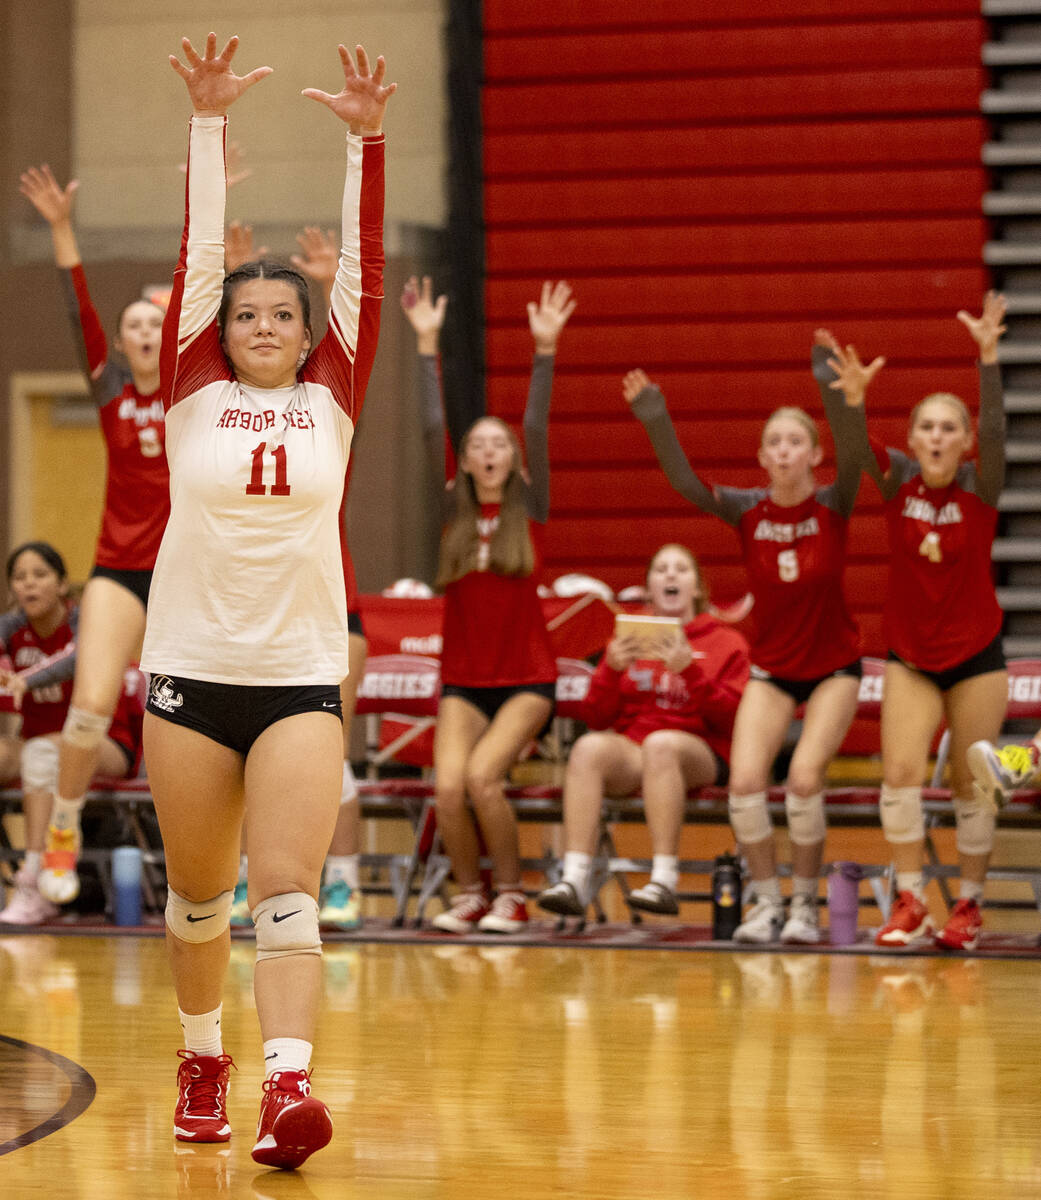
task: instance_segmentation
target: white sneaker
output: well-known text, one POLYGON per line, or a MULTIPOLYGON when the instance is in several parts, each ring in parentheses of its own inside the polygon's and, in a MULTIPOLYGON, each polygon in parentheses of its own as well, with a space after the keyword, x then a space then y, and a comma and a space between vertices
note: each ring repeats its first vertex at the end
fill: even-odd
POLYGON ((967 762, 975 782, 985 796, 991 799, 997 808, 1003 808, 1015 790, 1028 785, 1037 772, 1037 751, 1035 747, 1013 743, 1000 748, 987 741, 979 741, 971 744, 966 753, 967 762))
POLYGON ((784 906, 767 897, 758 897, 754 905, 744 920, 733 933, 734 942, 766 944, 776 941, 784 923, 784 906))
POLYGON ((788 917, 781 931, 780 937, 781 943, 798 944, 817 944, 820 940, 819 917, 818 908, 813 897, 799 894, 793 896, 790 904, 788 917))
POLYGON ((0 913, 0 924, 27 926, 39 925, 59 915, 58 907, 46 900, 39 892, 35 879, 30 880, 18 872, 15 877, 15 883, 9 903, 0 913))

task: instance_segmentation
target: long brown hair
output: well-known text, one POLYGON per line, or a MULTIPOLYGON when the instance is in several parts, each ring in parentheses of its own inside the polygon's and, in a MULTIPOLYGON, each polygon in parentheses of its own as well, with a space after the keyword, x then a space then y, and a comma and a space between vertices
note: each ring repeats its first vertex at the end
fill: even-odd
MULTIPOLYGON (((501 427, 508 437, 512 452, 511 470, 504 483, 497 526, 490 539, 487 569, 497 574, 512 577, 524 577, 532 574, 535 567, 535 557, 529 529, 525 483, 521 471, 521 452, 518 440, 508 425, 496 417, 483 416, 468 428, 460 444, 459 461, 465 457, 468 441, 477 424, 490 421, 501 427)), ((472 475, 460 467, 455 477, 453 489, 454 509, 441 537, 436 587, 440 589, 478 568, 480 549, 479 517, 480 507, 472 475)))

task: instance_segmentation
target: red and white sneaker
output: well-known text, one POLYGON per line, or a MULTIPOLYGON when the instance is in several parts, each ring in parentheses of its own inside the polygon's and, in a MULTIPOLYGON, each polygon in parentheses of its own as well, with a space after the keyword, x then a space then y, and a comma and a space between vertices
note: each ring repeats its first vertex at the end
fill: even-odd
POLYGON ((479 923, 489 911, 489 902, 483 892, 463 891, 454 895, 450 907, 435 917, 432 923, 434 927, 442 931, 460 934, 468 934, 478 928, 479 923))
POLYGON ((520 932, 528 927, 528 915, 524 893, 510 891, 498 893, 488 913, 479 920, 477 927, 479 931, 509 934, 520 932))
POLYGON ((178 1141, 212 1143, 227 1142, 232 1134, 226 1111, 230 1068, 235 1065, 229 1055, 211 1056, 196 1055, 189 1051, 179 1049, 178 1056, 184 1060, 178 1070, 179 1095, 175 1113, 174 1133, 178 1141))
POLYGON ((875 939, 877 946, 906 946, 931 936, 935 931, 935 927, 926 905, 909 890, 900 891, 890 914, 889 920, 878 932, 875 939))
POLYGON ((977 902, 972 899, 962 898, 956 903, 942 931, 937 934, 935 940, 939 946, 956 950, 971 950, 976 948, 982 926, 982 916, 977 902))
POLYGON ((264 1096, 258 1121, 257 1140, 252 1151, 252 1158, 261 1165, 290 1169, 298 1167, 313 1153, 328 1144, 332 1135, 331 1115, 325 1104, 311 1095, 310 1076, 308 1071, 285 1070, 277 1073, 263 1083, 264 1096))
POLYGON ((48 827, 45 848, 37 884, 40 893, 48 901, 60 905, 69 903, 78 896, 80 889, 77 865, 81 844, 79 827, 60 829, 52 825, 48 827))

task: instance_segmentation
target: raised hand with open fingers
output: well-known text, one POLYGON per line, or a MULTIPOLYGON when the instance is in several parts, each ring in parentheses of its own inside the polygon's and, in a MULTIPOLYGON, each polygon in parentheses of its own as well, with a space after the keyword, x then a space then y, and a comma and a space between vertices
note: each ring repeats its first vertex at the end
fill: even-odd
POLYGON ((573 299, 571 287, 564 281, 553 283, 546 281, 542 286, 539 303, 529 302, 527 306, 529 325, 535 342, 536 352, 540 354, 553 354, 560 334, 577 305, 577 301, 573 299))
POLYGON ((886 358, 879 356, 867 364, 862 363, 854 346, 841 347, 835 338, 826 330, 818 330, 815 334, 816 344, 827 346, 831 351, 831 357, 826 361, 838 377, 828 385, 831 389, 842 391, 847 407, 854 408, 863 405, 867 389, 874 378, 885 364, 886 358))
POLYGON ((323 285, 331 285, 335 278, 339 259, 339 241, 334 230, 322 231, 318 226, 306 226, 295 238, 301 252, 292 254, 290 260, 293 266, 303 274, 323 285))
POLYGON ((19 190, 51 226, 58 222, 70 220, 74 197, 79 185, 78 180, 71 180, 63 190, 57 182, 48 164, 43 164, 39 167, 29 167, 20 175, 19 190))
POLYGON ((266 246, 255 247, 252 226, 243 224, 238 221, 232 221, 225 227, 225 270, 229 273, 245 263, 266 256, 270 249, 266 246))
POLYGON ((265 66, 256 68, 244 76, 236 76, 230 67, 239 43, 238 36, 231 36, 218 56, 216 49, 217 41, 215 33, 210 32, 201 57, 187 37, 182 39, 182 49, 188 65, 183 64, 175 55, 170 55, 171 66, 186 83, 195 114, 199 116, 222 116, 239 97, 254 84, 271 73, 273 68, 265 66))
POLYGON ((366 50, 360 45, 356 46, 357 67, 345 46, 337 46, 344 73, 344 87, 336 96, 314 88, 304 89, 302 94, 327 106, 343 121, 349 125, 352 133, 375 134, 381 132, 384 112, 390 97, 398 87, 396 83, 384 85, 386 66, 383 56, 377 57, 375 65, 371 70, 366 50))
POLYGON ((997 363, 997 347, 998 341, 1007 328, 1004 322, 1007 309, 1007 301, 1003 295, 993 290, 989 290, 984 297, 982 316, 976 318, 963 309, 957 313, 957 318, 967 328, 979 347, 979 358, 982 363, 997 363))

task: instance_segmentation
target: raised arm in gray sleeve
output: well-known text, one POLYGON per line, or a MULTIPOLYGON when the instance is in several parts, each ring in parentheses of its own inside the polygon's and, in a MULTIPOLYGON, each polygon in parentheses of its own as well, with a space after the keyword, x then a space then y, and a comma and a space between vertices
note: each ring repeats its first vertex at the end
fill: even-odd
POLYGON ((121 393, 132 376, 128 368, 110 359, 107 354, 107 343, 96 312, 91 304, 82 311, 70 269, 59 268, 59 276, 65 299, 67 313, 73 334, 73 341, 94 403, 101 408, 121 393), (91 353, 98 357, 105 356, 96 376, 91 366, 91 353))
POLYGON ((812 371, 818 385, 823 406, 833 438, 836 461, 836 478, 829 491, 834 500, 834 510, 847 517, 851 515, 858 493, 862 471, 871 474, 873 468, 877 474, 877 464, 869 444, 864 405, 848 406, 841 390, 830 386, 838 377, 828 362, 831 352, 828 347, 815 345, 812 350, 812 371))
POLYGON ((978 471, 977 494, 985 503, 996 507, 1005 481, 1005 451, 1006 423, 1000 366, 996 364, 979 364, 980 402, 978 426, 978 471))
POLYGON ((523 418, 523 429, 527 467, 530 482, 527 491, 527 504, 529 516, 538 523, 545 523, 549 517, 550 499, 550 479, 548 437, 548 419, 552 390, 555 359, 553 355, 535 354, 533 362, 526 407, 523 418))
POLYGON ((679 442, 666 406, 664 395, 658 387, 652 385, 642 389, 631 404, 632 411, 645 428, 660 464, 671 486, 693 505, 709 515, 715 515, 733 525, 737 525, 742 513, 702 482, 694 472, 679 442))
POLYGON ((446 430, 438 359, 436 355, 418 355, 420 412, 425 450, 434 486, 439 489, 442 522, 447 518, 450 498, 445 487, 446 482, 446 465, 445 442, 446 430))
POLYGON ((37 667, 30 667, 18 673, 24 680, 28 688, 32 690, 66 682, 75 675, 76 653, 73 643, 70 643, 71 650, 68 654, 63 653, 52 657, 37 667))
POLYGON ((27 619, 24 613, 19 609, 14 609, 0 615, 0 648, 6 651, 11 637, 16 631, 24 627, 27 623, 27 619))

